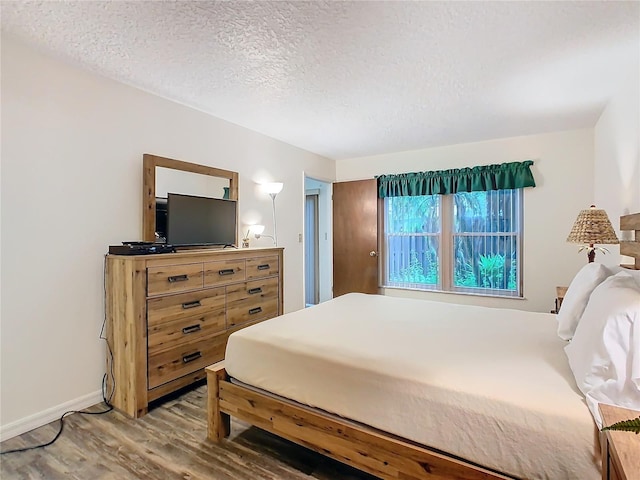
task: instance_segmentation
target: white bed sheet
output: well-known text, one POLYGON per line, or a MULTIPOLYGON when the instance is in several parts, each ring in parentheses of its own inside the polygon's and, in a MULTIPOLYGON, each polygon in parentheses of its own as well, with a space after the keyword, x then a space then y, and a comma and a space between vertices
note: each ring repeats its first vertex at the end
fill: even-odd
POLYGON ((225 362, 227 372, 238 380, 299 402, 328 411, 520 478, 561 480, 565 479, 596 480, 600 477, 597 432, 591 415, 576 385, 563 350, 566 343, 556 336, 557 323, 554 315, 505 309, 497 309, 374 295, 349 294, 311 308, 290 313, 234 333, 229 338, 225 362))

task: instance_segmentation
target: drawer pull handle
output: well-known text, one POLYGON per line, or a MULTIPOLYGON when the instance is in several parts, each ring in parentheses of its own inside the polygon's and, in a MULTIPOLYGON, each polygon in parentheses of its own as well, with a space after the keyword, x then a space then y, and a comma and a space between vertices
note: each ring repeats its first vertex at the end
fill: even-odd
POLYGON ((189 363, 198 359, 202 357, 202 355, 200 351, 184 356, 183 357, 182 359, 184 364, 189 363))
POLYGON ((196 332, 201 330, 201 326, 200 324, 196 324, 183 328, 182 330, 183 334, 188 334, 196 332))
POLYGON ((189 279, 188 275, 184 274, 183 275, 169 276, 168 279, 169 283, 172 283, 184 281, 188 281, 189 279))
POLYGON ((268 270, 270 267, 270 265, 268 264, 262 264, 257 266, 257 270, 268 270))
POLYGON ((251 315, 253 315, 262 312, 262 308, 260 307, 255 307, 257 308, 250 309, 248 313, 251 315))
POLYGON ((257 288, 252 288, 248 290, 249 295, 250 294, 253 294, 262 293, 262 288, 260 287, 255 287, 257 288))
POLYGON ((222 269, 224 270, 219 270, 219 275, 223 276, 227 275, 231 275, 235 273, 234 269, 222 269))
POLYGON ((188 309, 192 308, 199 307, 201 306, 201 302, 199 300, 195 300, 197 301, 187 302, 182 304, 182 308, 184 309, 188 309))

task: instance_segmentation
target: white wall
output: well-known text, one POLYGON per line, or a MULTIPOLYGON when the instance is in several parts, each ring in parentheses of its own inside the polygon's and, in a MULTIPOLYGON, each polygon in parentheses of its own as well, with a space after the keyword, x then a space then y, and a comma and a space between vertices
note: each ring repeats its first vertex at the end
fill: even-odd
MULTIPOLYGON (((594 199, 597 207, 605 209, 619 237, 619 215, 640 212, 640 60, 629 65, 628 75, 624 77, 617 91, 608 103, 594 129, 595 145, 595 188, 594 199)), ((597 254, 596 258, 601 262, 610 265, 616 265, 620 263, 632 263, 631 258, 619 256, 619 246, 607 246, 611 253, 607 255, 597 254)), ((626 239, 630 239, 630 233, 626 231, 626 239)))
MULTIPOLYGON (((302 289, 303 249, 297 235, 303 232, 303 171, 312 172, 320 178, 335 178, 335 162, 147 93, 79 69, 38 53, 12 38, 2 37, 2 175, 1 179, 2 247, 1 364, 0 432, 4 439, 56 418, 66 406, 78 408, 97 402, 104 368, 104 344, 98 337, 103 318, 103 257, 109 245, 142 237, 142 154, 150 153, 239 172, 240 218, 271 226, 271 200, 254 182, 284 181, 284 190, 278 195, 279 243, 285 247, 284 283, 285 311, 303 308, 304 294, 302 289)), ((270 245, 270 239, 252 240, 252 246, 270 245)))
POLYGON ((523 282, 525 299, 502 299, 446 293, 421 292, 391 289, 386 289, 385 294, 423 298, 447 302, 496 306, 544 312, 548 312, 553 306, 556 285, 567 285, 579 268, 587 261, 586 254, 578 254, 576 246, 564 242, 580 209, 588 207, 593 200, 593 129, 580 130, 510 138, 337 161, 336 172, 338 181, 344 181, 369 178, 382 174, 437 170, 534 159, 532 170, 537 187, 524 189, 524 255, 523 259, 524 277, 523 282))

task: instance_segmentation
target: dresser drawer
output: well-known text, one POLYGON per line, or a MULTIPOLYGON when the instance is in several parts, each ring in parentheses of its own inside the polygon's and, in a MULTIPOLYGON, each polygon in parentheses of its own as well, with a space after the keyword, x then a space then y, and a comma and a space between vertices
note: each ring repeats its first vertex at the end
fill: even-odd
POLYGON ((266 257, 251 258, 246 260, 246 280, 257 278, 278 275, 279 269, 278 256, 268 256, 266 257))
POLYGON ((210 337, 215 334, 224 331, 226 327, 226 318, 224 306, 217 310, 209 311, 202 314, 170 322, 160 323, 154 326, 149 326, 148 331, 148 351, 149 355, 153 355, 162 351, 166 351, 171 349, 182 343, 188 342, 192 342, 205 337, 210 337))
POLYGON ((224 287, 217 287, 189 293, 153 298, 147 300, 147 321, 149 327, 154 327, 159 324, 197 315, 202 315, 225 307, 225 291, 224 287))
POLYGON ((174 265, 151 267, 147 268, 147 292, 148 296, 179 292, 197 289, 203 287, 203 263, 193 263, 195 264, 174 265))
POLYGON ((260 319, 272 318, 278 314, 278 299, 277 296, 274 298, 266 298, 260 299, 248 298, 230 303, 227 307, 227 328, 231 328, 235 326, 243 323, 260 319))
POLYGON ((250 281, 226 287, 227 303, 229 305, 239 300, 249 299, 253 299, 258 302, 264 299, 277 298, 279 294, 278 287, 278 277, 271 277, 273 278, 268 278, 250 281))
POLYGON ((178 346, 171 350, 148 356, 148 389, 153 388, 198 370, 223 359, 226 343, 228 336, 224 333, 178 346))
POLYGON ((231 283, 245 280, 245 260, 234 260, 228 260, 212 262, 206 262, 204 265, 204 285, 208 287, 211 286, 225 285, 231 283))

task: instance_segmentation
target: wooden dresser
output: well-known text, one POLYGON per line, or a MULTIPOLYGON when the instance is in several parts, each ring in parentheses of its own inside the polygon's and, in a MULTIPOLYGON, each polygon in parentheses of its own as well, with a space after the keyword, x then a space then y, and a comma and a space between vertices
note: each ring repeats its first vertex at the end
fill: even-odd
POLYGON ((112 405, 134 418, 146 414, 149 402, 206 377, 204 368, 223 359, 228 336, 234 331, 283 313, 283 248, 222 250, 195 250, 166 254, 130 256, 106 255, 106 281, 107 337, 111 353, 107 352, 107 372, 113 372, 109 377, 109 391, 114 387, 112 405))

